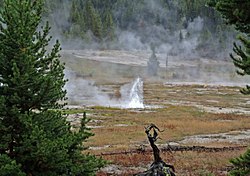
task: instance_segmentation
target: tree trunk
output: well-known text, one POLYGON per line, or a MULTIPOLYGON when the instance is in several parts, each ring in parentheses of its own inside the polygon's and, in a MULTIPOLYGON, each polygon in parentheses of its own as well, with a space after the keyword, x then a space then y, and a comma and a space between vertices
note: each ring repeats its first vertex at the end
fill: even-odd
POLYGON ((156 145, 155 144, 158 135, 157 131, 161 132, 157 126, 153 124, 150 124, 149 126, 145 128, 145 133, 146 133, 151 146, 153 150, 154 160, 154 162, 153 162, 148 170, 142 173, 137 174, 134 176, 175 176, 174 171, 175 171, 174 166, 167 164, 161 159, 160 155, 160 151, 156 145), (150 131, 153 130, 153 134, 150 134, 150 131))

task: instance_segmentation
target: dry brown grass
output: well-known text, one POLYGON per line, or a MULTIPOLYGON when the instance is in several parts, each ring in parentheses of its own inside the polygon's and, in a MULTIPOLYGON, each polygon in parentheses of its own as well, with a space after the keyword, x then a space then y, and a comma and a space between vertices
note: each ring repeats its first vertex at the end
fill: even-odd
MULTIPOLYGON (((156 142, 160 144, 165 144, 171 141, 177 141, 182 139, 186 136, 201 134, 205 134, 226 132, 236 130, 250 129, 250 118, 246 115, 224 114, 213 114, 204 112, 200 112, 195 108, 184 106, 169 106, 168 108, 156 109, 151 112, 143 111, 135 112, 127 110, 115 110, 103 108, 93 109, 95 113, 95 119, 101 119, 104 121, 100 124, 105 127, 91 130, 96 134, 86 144, 90 146, 102 146, 109 145, 109 147, 98 150, 92 150, 86 151, 95 154, 100 154, 104 152, 125 151, 135 149, 141 144, 149 145, 144 130, 144 126, 146 126, 150 123, 154 123, 161 129, 166 130, 158 135, 162 138, 156 142), (114 126, 119 124, 124 124, 129 126, 114 126)), ((179 176, 207 176, 211 175, 221 176, 225 176, 227 168, 229 164, 229 159, 243 153, 243 149, 239 151, 229 151, 212 153, 210 152, 176 152, 172 154, 166 153, 162 153, 163 160, 174 165, 179 176)), ((153 162, 152 154, 122 154, 120 155, 104 156, 104 159, 110 160, 112 163, 126 167, 143 167, 147 168, 149 164, 153 162)), ((223 142, 212 142, 205 145, 215 147, 236 146, 236 144, 234 144, 223 142)), ((137 172, 135 171, 128 169, 119 175, 127 176, 137 172)), ((192 145, 203 145, 205 144, 189 144, 192 145)), ((105 175, 105 173, 103 173, 98 176, 105 175)))
MULTIPOLYGON (((136 112, 131 112, 128 110, 117 110, 103 109, 96 113, 95 119, 102 120, 104 122, 97 124, 105 127, 101 128, 97 128, 92 130, 96 135, 90 139, 88 143, 89 146, 118 145, 128 146, 134 144, 146 143, 144 131, 144 127, 151 123, 155 123, 160 129, 166 130, 162 133, 160 135, 163 140, 159 141, 161 143, 165 143, 168 141, 174 141, 182 139, 183 137, 198 134, 206 134, 226 132, 234 130, 249 129, 250 127, 250 118, 245 115, 219 114, 214 114, 203 112, 197 112, 197 108, 178 106, 171 106, 166 108, 153 110, 153 112, 142 112, 144 111, 136 112), (127 125, 129 126, 115 126, 120 124, 127 125)), ((97 109, 92 111, 98 111, 97 109)))
POLYGON ((171 102, 182 102, 193 103, 202 105, 207 106, 212 106, 224 108, 231 108, 240 107, 249 108, 250 106, 246 101, 247 97, 241 94, 238 87, 213 86, 197 85, 174 85, 155 84, 145 83, 145 88, 144 86, 145 91, 146 101, 151 104, 151 103, 156 104, 168 104, 171 102))
MULTIPOLYGON (((233 152, 232 151, 216 152, 194 152, 190 151, 186 152, 176 152, 172 153, 166 152, 161 153, 161 157, 166 163, 170 163, 175 166, 177 176, 207 176, 212 175, 219 176, 223 176, 228 175, 226 171, 230 168, 229 159, 237 156, 243 153, 245 150, 238 150, 233 152)), ((152 153, 148 153, 142 154, 134 153, 136 154, 123 154, 107 156, 104 156, 104 159, 111 161, 112 163, 126 167, 145 167, 145 169, 151 164, 153 160, 152 153)), ((129 170, 122 172, 124 173, 120 175, 133 175, 129 170)), ((106 175, 100 172, 97 176, 106 175)))
MULTIPOLYGON (((177 141, 182 139, 187 136, 199 134, 205 134, 226 132, 234 130, 239 130, 250 129, 250 115, 222 114, 214 114, 203 111, 194 107, 194 105, 210 106, 222 108, 250 108, 247 97, 241 94, 238 87, 226 87, 203 85, 165 85, 159 82, 146 82, 150 79, 144 79, 144 99, 146 104, 164 106, 164 108, 158 109, 135 111, 125 110, 114 108, 95 107, 74 111, 76 112, 87 111, 87 116, 92 119, 97 120, 88 124, 92 126, 104 126, 101 128, 96 128, 91 131, 96 135, 90 138, 85 145, 94 147, 109 146, 100 150, 89 150, 85 151, 94 154, 99 154, 103 152, 120 151, 134 149, 141 144, 149 144, 143 129, 150 123, 154 123, 161 129, 166 130, 158 135, 162 138, 156 142, 164 144, 170 141, 177 141), (127 125, 129 126, 114 126, 119 124, 127 125)), ((200 153, 194 152, 188 152, 162 153, 163 160, 175 165, 178 176, 210 176, 214 175, 219 176, 226 175, 225 171, 228 165, 228 160, 244 152, 244 150, 237 150, 212 153, 204 152, 200 153)), ((137 67, 118 64, 103 63, 70 56, 69 60, 66 55, 64 60, 69 68, 76 71, 80 78, 94 80, 97 85, 114 85, 114 97, 119 98, 119 86, 132 80, 135 75, 144 75, 145 71, 145 67, 137 67)), ((122 155, 104 156, 104 158, 122 166, 141 166, 146 169, 153 159, 151 154, 130 154, 128 155, 122 155)), ((172 78, 172 74, 177 72, 175 67, 170 69, 167 74, 165 69, 161 71, 159 77, 172 78)), ((205 145, 219 147, 239 145, 226 142, 211 142, 205 145)), ((204 70, 209 73, 219 70, 218 75, 224 75, 220 71, 221 66, 217 63, 204 70)), ((136 172, 128 169, 120 174, 126 176, 131 175, 136 172)), ((107 173, 101 172, 97 176, 109 175, 107 173)), ((181 67, 178 72, 183 70, 181 67)), ((191 145, 199 145, 195 143, 191 145)))
MULTIPOLYGON (((124 151, 136 149, 140 144, 149 145, 144 131, 144 127, 151 123, 154 123, 165 132, 159 133, 160 139, 156 142, 159 144, 166 144, 172 141, 177 141, 182 139, 187 136, 202 134, 209 134, 227 132, 235 130, 243 130, 250 129, 250 115, 228 114, 214 114, 203 111, 189 104, 185 105, 172 105, 167 102, 172 101, 188 101, 197 103, 206 106, 246 108, 247 104, 241 105, 247 98, 238 93, 238 88, 213 87, 205 91, 203 86, 178 86, 174 87, 161 84, 146 84, 144 97, 146 103, 154 105, 163 105, 163 108, 155 109, 134 110, 99 107, 95 107, 84 109, 87 113, 87 117, 97 120, 88 124, 92 126, 102 126, 102 128, 95 128, 91 131, 96 134, 87 141, 86 146, 96 147, 109 146, 98 150, 87 150, 87 152, 98 155, 104 152, 124 151), (203 90, 203 94, 198 94, 196 89, 203 90), (178 92, 172 94, 171 91, 178 92), (215 101, 218 103, 211 103, 215 101)), ((229 159, 238 155, 244 152, 244 150, 237 150, 235 151, 228 151, 212 153, 213 152, 176 152, 171 154, 167 153, 162 153, 163 160, 174 165, 179 176, 185 175, 196 176, 222 176, 226 175, 226 170, 229 163, 229 159)), ((149 164, 153 162, 152 154, 132 154, 124 155, 120 155, 104 156, 104 159, 110 160, 114 164, 126 167, 137 166, 147 168, 149 164)), ((213 142, 204 145, 216 147, 235 146, 242 144, 235 144, 228 142, 213 142)), ((136 171, 128 170, 118 175, 131 175, 136 171)), ((202 145, 204 144, 200 144, 190 143, 190 145, 202 145)), ((100 172, 99 176, 105 175, 106 173, 100 172)))

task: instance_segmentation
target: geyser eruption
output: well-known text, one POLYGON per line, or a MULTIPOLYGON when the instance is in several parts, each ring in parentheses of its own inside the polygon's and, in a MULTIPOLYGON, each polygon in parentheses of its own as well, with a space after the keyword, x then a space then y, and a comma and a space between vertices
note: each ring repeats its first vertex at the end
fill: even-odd
POLYGON ((128 108, 144 108, 143 99, 143 82, 141 78, 139 76, 133 83, 132 87, 130 91, 129 97, 128 108))
POLYGON ((67 91, 67 95, 68 99, 67 103, 70 105, 83 106, 91 106, 95 105, 108 107, 131 108, 145 108, 143 101, 143 82, 141 78, 137 78, 131 82, 122 86, 121 87, 119 92, 120 96, 116 97, 112 96, 113 88, 105 89, 105 87, 97 87, 93 81, 86 80, 81 77, 77 76, 76 73, 68 70, 66 70, 65 73, 66 76, 69 80, 65 86, 65 88, 67 91))

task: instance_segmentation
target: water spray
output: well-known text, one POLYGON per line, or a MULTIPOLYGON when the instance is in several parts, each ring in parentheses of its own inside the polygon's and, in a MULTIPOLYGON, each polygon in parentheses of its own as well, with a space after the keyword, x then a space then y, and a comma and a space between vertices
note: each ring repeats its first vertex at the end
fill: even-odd
POLYGON ((129 98, 128 106, 126 107, 131 108, 144 108, 143 99, 143 81, 139 76, 133 83, 132 87, 130 91, 129 98))

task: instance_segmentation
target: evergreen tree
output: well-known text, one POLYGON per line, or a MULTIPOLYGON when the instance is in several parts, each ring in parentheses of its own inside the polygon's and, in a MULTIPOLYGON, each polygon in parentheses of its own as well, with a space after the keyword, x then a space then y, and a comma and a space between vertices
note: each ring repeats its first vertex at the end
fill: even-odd
POLYGON ((83 38, 85 37, 86 27, 84 19, 83 14, 80 9, 80 2, 76 0, 73 0, 72 3, 70 11, 69 21, 71 25, 69 33, 71 35, 73 35, 73 37, 79 37, 83 38))
MULTIPOLYGON (((239 74, 243 76, 244 75, 250 75, 250 15, 249 11, 250 7, 250 1, 227 0, 226 0, 210 0, 208 5, 214 6, 216 10, 220 12, 225 19, 228 24, 234 25, 237 30, 243 33, 245 33, 245 35, 241 35, 240 34, 239 39, 244 47, 237 45, 235 42, 233 50, 235 53, 235 55, 232 54, 230 55, 233 60, 235 66, 239 68, 240 69, 236 72, 239 74)), ((248 86, 240 91, 244 94, 250 94, 250 86, 248 86)))
POLYGON ((59 58, 60 45, 58 41, 52 48, 48 50, 48 45, 51 38, 49 35, 50 28, 48 22, 40 29, 38 28, 41 21, 41 16, 44 4, 43 0, 20 0, 16 1, 10 0, 5 0, 3 9, 0 14, 0 118, 0 175, 34 175, 39 176, 52 175, 94 175, 95 171, 105 163, 101 160, 89 155, 80 154, 84 148, 82 143, 92 135, 84 125, 89 121, 83 117, 80 129, 76 132, 71 131, 71 127, 66 118, 59 109, 64 105, 57 102, 65 100, 66 91, 63 90, 65 83, 63 70, 65 66, 60 63, 59 58))
POLYGON ((103 36, 102 31, 102 23, 100 15, 99 16, 98 12, 94 11, 92 18, 92 22, 91 29, 93 33, 98 39, 102 39, 103 36))
MULTIPOLYGON (((228 0, 210 0, 209 5, 213 6, 218 11, 219 11, 226 20, 228 24, 234 25, 237 30, 246 34, 238 37, 244 47, 240 46, 234 43, 234 51, 236 56, 232 54, 230 55, 233 60, 235 66, 241 69, 237 71, 238 74, 243 75, 250 75, 250 15, 249 11, 250 7, 250 1, 228 0)), ((230 173, 231 176, 246 176, 250 175, 250 149, 248 149, 244 155, 242 155, 237 158, 231 160, 231 162, 235 167, 230 173)), ((240 90, 244 94, 250 94, 250 86, 245 87, 247 88, 240 90)))
POLYGON ((104 33, 104 37, 105 37, 109 40, 113 40, 115 36, 115 32, 113 19, 112 15, 110 11, 108 11, 105 16, 105 18, 103 28, 104 32, 102 33, 104 33))
POLYGON ((250 173, 250 147, 244 154, 239 156, 239 157, 232 159, 231 158, 231 162, 235 167, 235 169, 230 172, 230 176, 248 176, 250 173))
POLYGON ((76 0, 72 0, 71 8, 70 11, 70 15, 69 19, 71 23, 77 23, 80 19, 80 13, 78 7, 79 4, 77 2, 79 1, 76 0))
POLYGON ((99 14, 98 11, 96 11, 91 1, 89 0, 88 0, 85 5, 85 10, 84 14, 86 25, 87 30, 91 30, 95 37, 99 38, 97 39, 102 39, 102 22, 99 14))
POLYGON ((88 0, 86 4, 85 14, 86 20, 88 23, 88 27, 98 39, 101 39, 102 37, 102 23, 101 18, 98 12, 99 11, 96 11, 91 1, 89 0, 88 0))
POLYGON ((11 159, 11 158, 6 155, 1 155, 0 153, 0 176, 7 176, 5 175, 14 176, 25 176, 25 173, 21 171, 21 166, 16 164, 16 161, 11 159))

